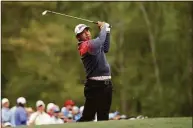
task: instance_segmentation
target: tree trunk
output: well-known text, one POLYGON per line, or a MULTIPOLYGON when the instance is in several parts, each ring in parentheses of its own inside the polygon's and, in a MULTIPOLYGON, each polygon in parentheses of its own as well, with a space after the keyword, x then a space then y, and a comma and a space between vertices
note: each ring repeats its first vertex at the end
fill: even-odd
POLYGON ((154 35, 151 28, 151 23, 148 17, 147 13, 143 4, 144 3, 140 3, 139 5, 140 9, 142 12, 144 17, 145 23, 146 23, 149 36, 150 45, 152 54, 153 63, 154 67, 154 71, 156 79, 156 83, 159 87, 159 91, 161 95, 162 92, 161 91, 161 85, 159 73, 159 68, 157 62, 156 53, 155 46, 155 42, 154 35))

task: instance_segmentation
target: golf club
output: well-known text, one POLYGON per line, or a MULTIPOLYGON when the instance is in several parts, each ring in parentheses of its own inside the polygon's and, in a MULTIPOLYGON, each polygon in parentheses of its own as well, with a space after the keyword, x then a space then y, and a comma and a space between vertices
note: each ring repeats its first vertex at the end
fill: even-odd
MULTIPOLYGON (((52 11, 48 10, 46 10, 42 12, 42 15, 46 15, 48 12, 51 13, 60 15, 72 18, 81 20, 86 21, 92 23, 97 24, 97 22, 86 19, 81 18, 69 15, 62 13, 52 11)), ((110 25, 109 27, 111 28, 113 26, 110 25)))

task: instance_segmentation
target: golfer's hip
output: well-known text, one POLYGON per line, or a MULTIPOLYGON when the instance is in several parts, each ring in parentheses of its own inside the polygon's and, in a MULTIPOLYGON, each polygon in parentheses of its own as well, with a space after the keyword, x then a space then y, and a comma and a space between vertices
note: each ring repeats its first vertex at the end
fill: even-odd
POLYGON ((89 98, 90 96, 90 98, 93 97, 97 97, 105 93, 111 93, 113 88, 111 79, 105 80, 95 80, 87 79, 87 81, 85 83, 84 91, 85 97, 89 98))
POLYGON ((85 81, 85 85, 86 87, 97 88, 105 88, 109 86, 112 86, 112 82, 111 79, 102 80, 98 80, 88 79, 85 81))

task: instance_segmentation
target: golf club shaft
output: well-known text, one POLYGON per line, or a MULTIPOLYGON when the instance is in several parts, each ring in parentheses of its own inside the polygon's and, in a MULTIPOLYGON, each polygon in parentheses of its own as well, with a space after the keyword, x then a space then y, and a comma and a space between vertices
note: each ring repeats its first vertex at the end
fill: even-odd
POLYGON ((85 21, 92 23, 98 24, 97 23, 97 22, 85 19, 73 16, 72 16, 65 14, 57 12, 47 10, 47 12, 48 12, 61 15, 66 16, 68 17, 77 19, 85 21))
MULTIPOLYGON (((86 19, 73 16, 62 13, 57 12, 48 10, 45 11, 56 14, 65 16, 76 19, 86 21, 91 23, 98 24, 97 22, 86 19)), ((111 28, 113 26, 110 25, 109 27, 111 28)))

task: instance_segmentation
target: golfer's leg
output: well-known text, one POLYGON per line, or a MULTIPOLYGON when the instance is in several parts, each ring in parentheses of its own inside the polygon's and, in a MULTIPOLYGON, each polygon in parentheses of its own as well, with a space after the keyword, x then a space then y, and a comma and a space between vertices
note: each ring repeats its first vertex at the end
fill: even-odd
POLYGON ((92 92, 86 87, 85 91, 84 91, 86 99, 84 106, 84 108, 82 116, 77 122, 92 121, 94 120, 96 111, 96 98, 92 96, 92 92))
POLYGON ((105 88, 102 95, 100 95, 102 96, 98 98, 98 102, 97 115, 97 120, 100 121, 105 120, 109 120, 109 113, 111 105, 112 99, 112 85, 107 85, 109 86, 105 88))

